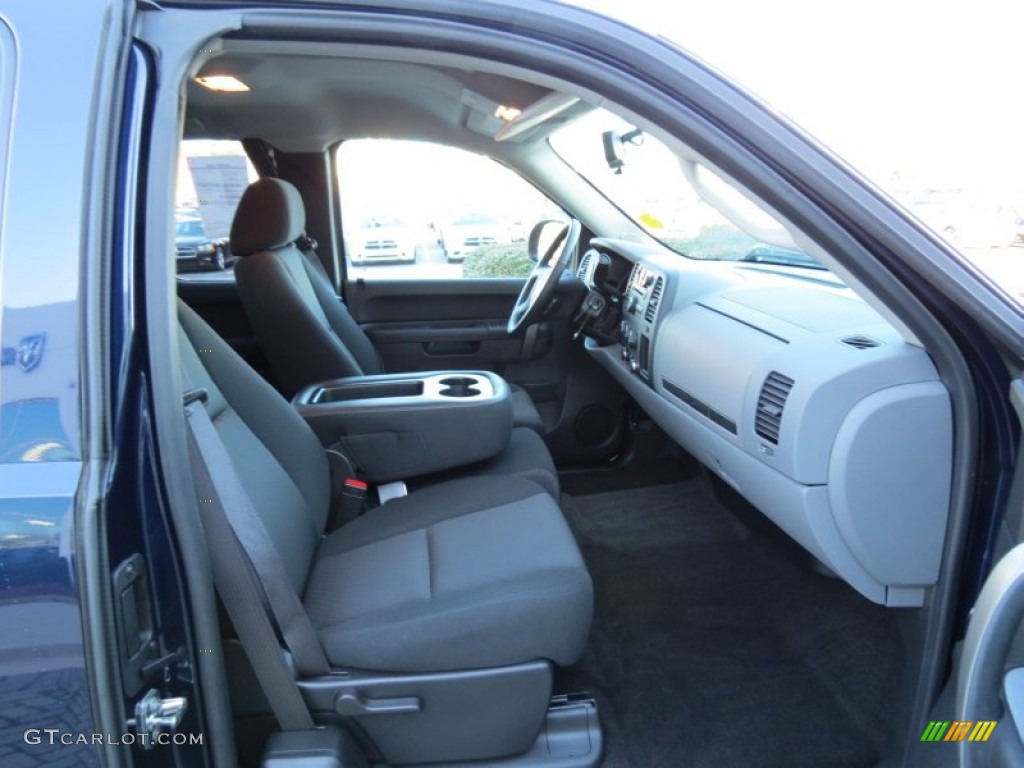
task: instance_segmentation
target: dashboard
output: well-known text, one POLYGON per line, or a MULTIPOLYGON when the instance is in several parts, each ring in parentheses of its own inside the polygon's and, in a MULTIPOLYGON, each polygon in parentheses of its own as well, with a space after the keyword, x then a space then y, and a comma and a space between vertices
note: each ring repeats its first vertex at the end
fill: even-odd
POLYGON ((622 385, 666 433, 853 588, 872 601, 889 606, 918 606, 937 579, 949 508, 953 426, 950 397, 926 351, 906 341, 892 325, 828 273, 747 263, 694 261, 640 243, 596 238, 580 262, 577 277, 621 311, 615 340, 587 338, 586 351, 622 385))

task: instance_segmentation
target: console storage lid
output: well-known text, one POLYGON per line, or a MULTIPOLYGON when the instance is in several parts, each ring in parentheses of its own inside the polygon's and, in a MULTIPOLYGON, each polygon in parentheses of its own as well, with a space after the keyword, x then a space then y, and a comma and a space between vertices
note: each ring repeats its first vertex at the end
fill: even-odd
POLYGON ((387 482, 440 471, 492 458, 507 447, 513 420, 508 384, 500 376, 487 372, 452 371, 351 377, 316 383, 301 390, 292 401, 325 446, 339 443, 364 478, 372 482, 387 482))

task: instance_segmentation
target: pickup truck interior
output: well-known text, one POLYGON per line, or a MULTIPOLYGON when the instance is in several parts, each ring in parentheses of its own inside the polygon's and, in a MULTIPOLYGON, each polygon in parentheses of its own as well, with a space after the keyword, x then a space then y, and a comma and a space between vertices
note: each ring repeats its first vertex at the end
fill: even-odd
MULTIPOLYGON (((179 348, 199 493, 240 500, 264 532, 243 545, 268 594, 282 585, 301 601, 302 621, 276 618, 306 706, 317 724, 339 724, 363 763, 531 766, 752 765, 871 765, 900 757, 911 721, 931 592, 940 576, 950 503, 954 426, 950 393, 937 364, 898 307, 885 304, 814 237, 722 163, 590 86, 479 53, 304 39, 283 34, 226 36, 199 53, 183 91, 181 141, 241 146, 254 176, 234 215, 229 239, 235 266, 217 274, 168 275, 179 297, 179 348), (415 264, 353 263, 351 231, 376 193, 345 176, 353 147, 399 158, 411 145, 487 158, 545 202, 508 211, 508 234, 475 235, 483 250, 446 260, 459 210, 437 212, 397 161, 379 170, 397 206, 421 205, 415 264), (520 272, 501 272, 505 251, 518 253, 520 272), (228 76, 246 90, 210 90, 228 76), (225 470, 242 490, 228 497, 225 470)), ((257 765, 280 716, 235 636, 241 617, 224 614, 224 656, 238 755, 243 765, 257 765)), ((492 186, 453 199, 502 194, 492 186)), ((409 209, 378 212, 409 221, 409 209)))

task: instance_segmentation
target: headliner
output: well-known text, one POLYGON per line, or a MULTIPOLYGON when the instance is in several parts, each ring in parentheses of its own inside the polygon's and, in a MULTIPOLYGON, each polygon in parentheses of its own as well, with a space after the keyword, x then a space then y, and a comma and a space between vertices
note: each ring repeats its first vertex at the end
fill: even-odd
POLYGON ((460 146, 500 157, 517 155, 558 127, 591 107, 584 101, 509 141, 495 142, 492 135, 506 123, 493 115, 499 103, 523 109, 552 93, 559 83, 542 83, 522 78, 522 73, 496 73, 497 65, 442 53, 415 51, 415 60, 394 60, 395 50, 370 48, 356 56, 352 46, 290 44, 268 52, 225 40, 225 53, 205 61, 198 74, 233 74, 253 89, 245 93, 212 92, 190 80, 186 87, 185 138, 260 138, 285 151, 316 152, 347 138, 395 138, 424 140, 460 146))

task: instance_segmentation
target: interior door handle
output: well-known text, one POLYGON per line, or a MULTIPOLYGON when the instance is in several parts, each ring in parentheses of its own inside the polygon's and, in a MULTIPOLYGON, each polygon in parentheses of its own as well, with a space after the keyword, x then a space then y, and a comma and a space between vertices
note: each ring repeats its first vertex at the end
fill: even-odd
POLYGON ((360 691, 353 689, 348 689, 340 691, 335 700, 335 709, 338 714, 350 716, 361 716, 383 714, 417 713, 421 711, 421 699, 415 696, 377 699, 364 696, 360 691))
POLYGON ((423 344, 424 355, 431 356, 470 355, 476 354, 479 350, 481 345, 481 341, 464 341, 450 340, 448 341, 435 341, 423 344))

